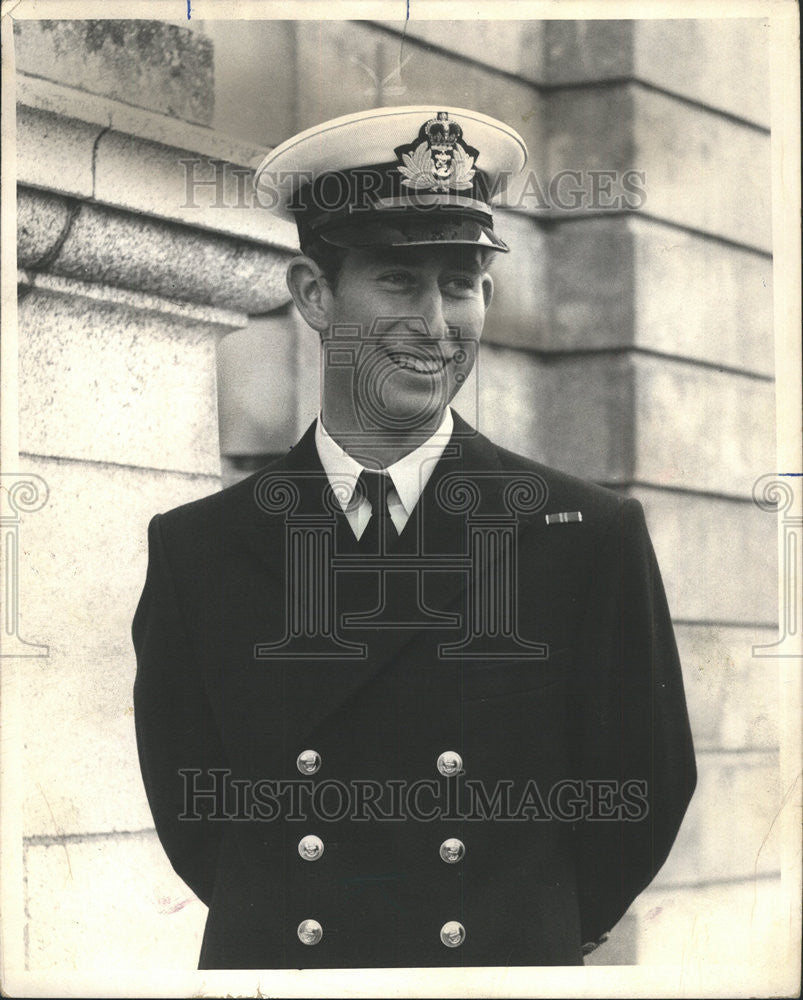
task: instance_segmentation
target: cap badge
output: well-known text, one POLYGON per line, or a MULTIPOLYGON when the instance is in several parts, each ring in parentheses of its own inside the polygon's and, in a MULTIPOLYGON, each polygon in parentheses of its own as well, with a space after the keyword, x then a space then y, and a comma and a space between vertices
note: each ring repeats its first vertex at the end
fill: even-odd
POLYGON ((475 173, 474 164, 479 152, 463 143, 461 126, 455 121, 449 121, 448 112, 440 111, 437 116, 422 125, 417 142, 397 148, 396 152, 401 162, 397 169, 403 176, 402 185, 421 191, 470 190, 475 173))

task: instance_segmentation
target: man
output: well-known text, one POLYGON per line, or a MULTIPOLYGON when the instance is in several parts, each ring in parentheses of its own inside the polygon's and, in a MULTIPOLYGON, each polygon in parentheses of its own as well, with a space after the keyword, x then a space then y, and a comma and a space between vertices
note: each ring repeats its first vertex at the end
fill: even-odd
POLYGON ((491 257, 508 249, 495 232, 489 201, 526 162, 524 143, 508 126, 472 111, 414 107, 377 109, 323 124, 274 149, 260 168, 259 183, 298 224, 301 254, 288 264, 288 284, 302 317, 321 336, 322 412, 287 456, 232 488, 152 519, 147 581, 132 627, 139 662, 134 696, 142 772, 160 838, 176 871, 209 907, 201 968, 582 965, 582 955, 604 937, 665 861, 694 788, 695 767, 678 657, 660 577, 639 503, 496 447, 448 408, 472 367, 492 293, 491 257))

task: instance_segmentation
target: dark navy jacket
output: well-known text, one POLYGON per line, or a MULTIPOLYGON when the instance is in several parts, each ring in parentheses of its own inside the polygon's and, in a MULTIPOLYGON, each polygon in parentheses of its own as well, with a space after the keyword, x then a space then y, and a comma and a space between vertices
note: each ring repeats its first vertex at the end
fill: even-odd
POLYGON ((609 931, 667 858, 695 785, 696 771, 679 661, 662 583, 639 503, 499 449, 456 417, 454 434, 395 550, 383 556, 361 553, 337 504, 330 503, 311 428, 288 456, 231 488, 153 518, 147 580, 132 626, 138 664, 134 704, 142 772, 158 835, 177 873, 209 907, 201 968, 290 968, 582 964, 582 946, 609 931), (320 837, 325 849, 318 861, 301 859, 297 843, 308 833, 320 837), (466 855, 455 865, 440 860, 439 847, 450 836, 462 840, 466 855), (443 777, 435 763, 446 749, 461 754, 462 774, 443 777), (320 944, 303 945, 296 928, 311 917, 324 928, 320 944), (439 930, 450 920, 466 928, 462 946, 445 948, 439 930), (299 773, 296 757, 307 749, 318 751, 322 765, 312 776, 299 773))

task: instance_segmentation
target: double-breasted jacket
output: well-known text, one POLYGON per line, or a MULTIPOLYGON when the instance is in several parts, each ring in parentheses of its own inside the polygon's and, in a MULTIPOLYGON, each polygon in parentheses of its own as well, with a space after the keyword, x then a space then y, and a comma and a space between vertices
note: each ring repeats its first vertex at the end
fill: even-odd
POLYGON ((583 946, 609 931, 667 858, 695 784, 695 766, 680 666, 659 571, 639 502, 501 450, 456 417, 454 433, 395 549, 364 552, 356 542, 322 472, 311 428, 291 453, 235 486, 152 518, 146 583, 134 619, 136 728, 143 778, 159 836, 175 870, 209 908, 200 962, 203 968, 370 967, 582 964, 583 946))

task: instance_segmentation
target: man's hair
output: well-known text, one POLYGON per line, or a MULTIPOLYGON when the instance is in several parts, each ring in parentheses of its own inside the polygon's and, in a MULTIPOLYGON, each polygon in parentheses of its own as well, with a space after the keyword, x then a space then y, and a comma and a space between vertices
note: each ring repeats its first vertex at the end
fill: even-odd
POLYGON ((336 290, 339 274, 349 249, 333 245, 320 238, 313 238, 301 248, 303 253, 312 259, 319 266, 332 290, 336 290))
MULTIPOLYGON (((348 249, 331 244, 320 238, 313 238, 302 247, 302 253, 311 258, 320 268, 333 291, 336 290, 338 278, 344 262, 348 253, 348 249)), ((496 254, 495 248, 484 246, 478 246, 480 253, 480 266, 483 274, 488 271, 496 254)))

